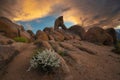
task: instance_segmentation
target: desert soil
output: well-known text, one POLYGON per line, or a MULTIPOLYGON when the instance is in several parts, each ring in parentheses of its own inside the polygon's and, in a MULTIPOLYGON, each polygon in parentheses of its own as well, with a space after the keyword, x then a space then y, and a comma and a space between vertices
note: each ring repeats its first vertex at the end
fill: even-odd
MULTIPOLYGON (((77 48, 76 50, 68 50, 68 56, 64 56, 63 58, 66 62, 70 70, 70 75, 71 73, 72 78, 68 80, 120 80, 120 55, 118 55, 110 51, 114 48, 113 47, 107 46, 101 46, 97 45, 87 42, 81 41, 81 45, 82 47, 92 51, 96 54, 91 54, 91 53, 77 48)), ((65 79, 60 77, 63 77, 62 74, 54 74, 52 75, 42 74, 35 71, 34 70, 27 72, 27 70, 29 67, 29 62, 35 48, 36 47, 32 44, 31 44, 16 43, 12 45, 15 46, 20 52, 12 61, 12 62, 8 64, 8 68, 7 68, 5 73, 4 74, 1 78, 0 80, 63 80, 65 79)), ((70 43, 69 41, 68 43, 70 43)), ((76 47, 75 45, 74 47, 76 47)))

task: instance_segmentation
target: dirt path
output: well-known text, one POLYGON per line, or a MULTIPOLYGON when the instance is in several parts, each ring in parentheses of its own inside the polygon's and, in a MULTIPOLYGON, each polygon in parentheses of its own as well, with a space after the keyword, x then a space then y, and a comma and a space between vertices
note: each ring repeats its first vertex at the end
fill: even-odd
POLYGON ((34 48, 35 47, 28 44, 15 44, 17 49, 21 51, 19 55, 16 56, 12 62, 8 65, 8 69, 6 71, 7 73, 3 76, 3 80, 25 80, 22 78, 24 78, 26 71, 27 70, 29 66, 28 67, 29 63, 29 60, 32 54, 34 48))
MULTIPOLYGON (((68 56, 64 57, 65 60, 70 69, 71 73, 73 77, 73 80, 120 80, 120 55, 115 54, 111 52, 111 50, 113 47, 104 46, 100 46, 96 45, 86 42, 81 42, 81 46, 89 50, 91 50, 97 53, 94 55, 90 54, 83 50, 84 51, 80 50, 75 51, 75 50, 68 51, 68 56)), ((46 75, 40 74, 33 70, 29 72, 27 72, 27 70, 29 67, 29 62, 31 57, 33 53, 33 51, 35 47, 33 45, 29 44, 15 44, 16 48, 21 51, 20 54, 15 57, 13 61, 9 64, 7 69, 7 73, 4 75, 2 80, 63 80, 60 75, 62 74, 50 75, 46 75)))
POLYGON ((57 77, 56 75, 58 74, 52 75, 52 74, 50 75, 38 73, 37 71, 33 70, 29 71, 29 72, 27 71, 30 65, 29 63, 30 59, 33 54, 33 53, 35 46, 34 46, 31 44, 17 44, 13 45, 17 47, 15 48, 21 51, 20 54, 15 57, 11 63, 9 63, 8 67, 5 74, 2 78, 3 79, 0 79, 1 80, 53 80, 54 77, 54 80, 60 80, 59 74, 57 77))

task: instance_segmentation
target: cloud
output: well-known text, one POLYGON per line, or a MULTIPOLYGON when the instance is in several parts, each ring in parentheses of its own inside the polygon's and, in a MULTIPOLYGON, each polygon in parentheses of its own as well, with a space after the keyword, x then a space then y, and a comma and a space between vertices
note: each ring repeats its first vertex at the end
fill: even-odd
POLYGON ((26 30, 33 30, 33 28, 30 24, 26 23, 25 26, 26 30))
POLYGON ((120 0, 53 0, 55 1, 51 0, 1 0, 0 3, 0 16, 4 16, 16 21, 27 21, 34 20, 40 18, 42 18, 48 16, 54 16, 56 17, 62 15, 64 16, 64 20, 67 22, 71 22, 75 24, 82 24, 82 21, 85 20, 85 22, 84 27, 93 26, 93 25, 108 26, 115 26, 120 24, 119 22, 120 12, 120 0))

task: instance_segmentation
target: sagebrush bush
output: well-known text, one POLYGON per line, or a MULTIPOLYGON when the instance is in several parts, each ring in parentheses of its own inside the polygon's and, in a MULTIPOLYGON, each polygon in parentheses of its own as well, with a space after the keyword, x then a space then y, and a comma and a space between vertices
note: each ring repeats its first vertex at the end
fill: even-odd
POLYGON ((59 67, 60 67, 60 60, 56 55, 56 53, 52 50, 47 50, 47 49, 43 51, 42 52, 38 50, 36 51, 35 55, 33 55, 32 59, 30 61, 30 67, 28 71, 32 69, 30 68, 32 68, 45 72, 51 72, 55 69, 59 67))
POLYGON ((28 42, 28 39, 27 39, 23 37, 16 37, 13 39, 17 42, 26 42, 24 43, 28 42))

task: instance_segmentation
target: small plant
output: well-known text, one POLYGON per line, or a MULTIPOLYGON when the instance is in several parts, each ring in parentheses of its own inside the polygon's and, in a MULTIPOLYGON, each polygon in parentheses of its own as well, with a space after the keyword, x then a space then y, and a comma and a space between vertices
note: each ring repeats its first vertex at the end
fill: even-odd
POLYGON ((23 37, 22 37, 16 37, 13 39, 17 42, 24 42, 25 43, 29 41, 25 38, 23 37))
POLYGON ((47 72, 47 73, 51 72, 55 69, 59 67, 60 67, 60 60, 56 55, 56 53, 52 50, 47 50, 47 49, 43 51, 39 50, 37 50, 30 61, 30 66, 28 70, 28 71, 32 70, 30 69, 33 68, 43 72, 47 72))
POLYGON ((67 51, 59 51, 58 54, 62 56, 67 56, 67 51))

